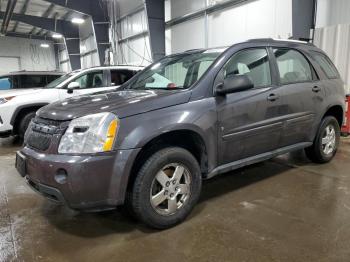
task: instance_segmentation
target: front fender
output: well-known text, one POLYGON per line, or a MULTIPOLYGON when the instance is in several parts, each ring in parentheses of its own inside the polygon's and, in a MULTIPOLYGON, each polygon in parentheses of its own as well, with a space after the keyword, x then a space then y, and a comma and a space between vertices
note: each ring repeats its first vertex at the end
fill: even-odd
POLYGON ((118 136, 116 145, 116 149, 121 150, 139 148, 143 147, 155 138, 163 134, 175 131, 192 131, 198 134, 203 140, 207 150, 209 162, 214 164, 216 160, 217 130, 217 115, 215 106, 215 102, 213 98, 206 98, 198 101, 194 101, 183 104, 161 109, 154 111, 125 118, 120 120, 120 128, 118 132, 118 136))

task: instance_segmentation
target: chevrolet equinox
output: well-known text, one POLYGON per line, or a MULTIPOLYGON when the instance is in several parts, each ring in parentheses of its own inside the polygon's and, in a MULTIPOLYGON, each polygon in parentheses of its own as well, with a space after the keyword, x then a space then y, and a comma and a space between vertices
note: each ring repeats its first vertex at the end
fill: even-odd
POLYGON ((16 155, 16 168, 32 188, 49 199, 79 210, 102 210, 124 205, 143 223, 159 229, 171 227, 181 222, 188 216, 200 196, 202 180, 211 178, 219 174, 272 158, 278 155, 304 148, 309 159, 317 163, 328 163, 336 153, 340 139, 340 127, 343 121, 345 102, 344 86, 337 70, 325 53, 311 44, 295 41, 286 41, 267 39, 257 39, 220 49, 197 49, 165 57, 141 71, 118 89, 76 97, 48 105, 39 110, 29 126, 25 135, 24 146, 16 155))

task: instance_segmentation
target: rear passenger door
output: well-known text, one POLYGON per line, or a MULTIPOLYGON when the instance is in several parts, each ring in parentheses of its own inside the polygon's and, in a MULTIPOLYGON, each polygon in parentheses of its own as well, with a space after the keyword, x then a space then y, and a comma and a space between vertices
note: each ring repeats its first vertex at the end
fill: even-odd
POLYGON ((278 87, 274 85, 271 75, 271 65, 266 48, 250 48, 238 52, 231 57, 221 71, 218 76, 223 81, 227 77, 231 75, 247 75, 252 81, 255 87, 252 89, 216 97, 218 120, 218 157, 221 165, 236 161, 242 159, 272 151, 278 147, 283 124, 282 122, 281 97, 280 91, 278 87))
POLYGON ((279 82, 282 94, 283 111, 285 112, 285 120, 280 147, 288 146, 304 142, 313 142, 312 134, 316 124, 317 109, 324 99, 324 91, 315 71, 308 59, 300 50, 284 48, 273 48, 272 50, 274 54, 279 74, 279 82))

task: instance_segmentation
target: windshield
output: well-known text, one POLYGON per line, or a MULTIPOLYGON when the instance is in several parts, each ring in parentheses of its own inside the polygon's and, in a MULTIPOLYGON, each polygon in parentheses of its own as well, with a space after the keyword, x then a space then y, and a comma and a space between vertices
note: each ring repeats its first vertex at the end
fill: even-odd
POLYGON ((199 80, 209 67, 221 53, 223 51, 216 50, 205 51, 193 53, 186 53, 165 57, 133 78, 123 89, 143 90, 156 89, 174 90, 175 89, 187 89, 199 80))
POLYGON ((45 88, 55 88, 65 81, 66 80, 76 74, 74 72, 70 72, 72 73, 69 73, 58 78, 51 82, 47 85, 46 84, 45 88))

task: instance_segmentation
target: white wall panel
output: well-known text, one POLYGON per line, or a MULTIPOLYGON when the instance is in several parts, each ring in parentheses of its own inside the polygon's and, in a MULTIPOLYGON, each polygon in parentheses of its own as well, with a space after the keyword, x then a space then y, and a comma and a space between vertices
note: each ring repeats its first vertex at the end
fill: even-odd
POLYGON ((292 0, 258 0, 231 7, 221 11, 219 11, 209 15, 209 36, 208 43, 209 47, 229 45, 249 39, 254 38, 272 37, 275 38, 289 38, 292 34, 292 0))
POLYGON ((149 44, 149 40, 148 36, 144 36, 146 37, 141 37, 134 39, 121 43, 118 47, 118 51, 117 56, 118 60, 118 64, 143 65, 141 66, 145 66, 149 64, 151 60, 152 61, 150 48, 149 44))
MULTIPOLYGON (((277 38, 289 38, 292 34, 292 0, 255 0, 232 6, 208 15, 208 32, 206 32, 205 16, 170 27, 166 31, 166 53, 168 54, 194 48, 225 46, 253 38, 264 38, 268 37, 277 38)), ((186 14, 199 9, 205 7, 205 1, 199 1, 171 0, 171 10, 172 18, 176 18, 173 14, 180 15, 186 14)), ((209 0, 208 4, 212 5, 218 2, 209 0)))
MULTIPOLYGON (((56 70, 56 60, 54 51, 53 42, 37 40, 21 38, 5 37, 0 37, 0 57, 18 57, 20 61, 20 70, 37 71, 51 71, 56 70), (50 48, 43 48, 39 45, 44 42, 50 44, 50 48)), ((18 70, 17 66, 11 68, 11 66, 2 66, 2 72, 9 72, 18 70)))
POLYGON ((80 43, 81 65, 82 68, 88 68, 96 66, 100 66, 100 63, 99 54, 97 51, 97 47, 96 39, 91 18, 90 18, 86 20, 84 24, 79 27, 80 43), (95 51, 97 52, 92 53, 89 52, 91 52, 91 51, 95 51), (91 54, 86 55, 84 54, 89 53, 90 53, 91 54))
POLYGON ((199 18, 173 26, 169 29, 170 33, 168 31, 168 36, 171 40, 166 44, 170 45, 165 49, 171 50, 171 53, 174 53, 183 51, 196 48, 205 48, 205 34, 204 17, 199 18))
POLYGON ((70 72, 72 71, 70 62, 68 54, 67 49, 64 49, 58 52, 60 53, 58 54, 60 63, 60 70, 63 72, 70 72))
POLYGON ((171 19, 173 19, 177 17, 182 16, 189 13, 205 8, 206 4, 206 0, 171 0, 171 19))
POLYGON ((0 64, 3 65, 7 65, 5 66, 0 67, 0 75, 2 75, 10 72, 11 71, 17 71, 21 70, 20 59, 19 57, 1 57, 0 55, 0 64))
POLYGON ((318 0, 317 20, 316 27, 319 28, 333 25, 342 24, 346 24, 350 23, 350 1, 348 0, 318 0))
POLYGON ((120 17, 128 14, 132 11, 136 9, 144 4, 144 1, 142 0, 117 0, 119 1, 115 1, 119 5, 117 5, 119 10, 119 14, 118 14, 120 17))
POLYGON ((350 25, 338 25, 322 28, 316 29, 315 34, 314 44, 326 52, 333 61, 337 67, 346 86, 347 92, 350 93, 350 25))

